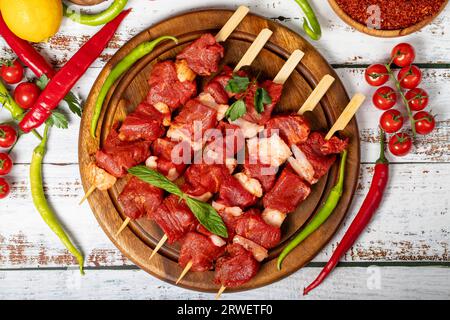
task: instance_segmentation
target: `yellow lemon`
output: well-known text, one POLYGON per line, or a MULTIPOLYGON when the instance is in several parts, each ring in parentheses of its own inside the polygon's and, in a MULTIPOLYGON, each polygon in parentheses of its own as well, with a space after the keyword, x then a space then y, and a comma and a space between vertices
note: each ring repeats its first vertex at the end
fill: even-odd
POLYGON ((7 25, 13 33, 25 40, 33 42, 40 42, 46 40, 55 34, 58 30, 62 20, 62 0, 0 0, 0 7, 1 13, 7 25))

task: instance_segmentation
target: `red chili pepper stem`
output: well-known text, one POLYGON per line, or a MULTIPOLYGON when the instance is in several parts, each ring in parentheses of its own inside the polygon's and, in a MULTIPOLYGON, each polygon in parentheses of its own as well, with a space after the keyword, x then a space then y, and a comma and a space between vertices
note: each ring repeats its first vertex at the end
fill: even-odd
POLYGON ((376 163, 374 174, 369 191, 359 211, 342 239, 329 260, 318 276, 309 286, 305 288, 303 294, 305 295, 315 288, 320 285, 336 266, 339 262, 340 258, 347 252, 358 238, 367 225, 378 208, 382 200, 384 191, 387 185, 389 174, 389 163, 385 156, 384 147, 385 142, 384 131, 380 129, 380 156, 376 163))

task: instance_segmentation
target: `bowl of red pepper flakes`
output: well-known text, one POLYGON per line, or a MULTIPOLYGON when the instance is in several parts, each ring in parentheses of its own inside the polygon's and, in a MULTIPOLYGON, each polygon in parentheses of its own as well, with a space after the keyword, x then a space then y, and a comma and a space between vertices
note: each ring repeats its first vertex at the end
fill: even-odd
POLYGON ((382 37, 398 37, 407 35, 419 30, 434 20, 442 11, 448 3, 448 0, 351 0, 327 0, 337 15, 345 22, 359 31, 373 36, 382 37))

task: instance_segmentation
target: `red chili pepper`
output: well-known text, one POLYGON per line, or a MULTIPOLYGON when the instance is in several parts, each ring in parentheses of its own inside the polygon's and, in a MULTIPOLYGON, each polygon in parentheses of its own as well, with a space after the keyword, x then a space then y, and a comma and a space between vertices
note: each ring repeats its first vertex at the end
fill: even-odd
POLYGON ((24 132, 28 132, 42 125, 49 117, 51 113, 68 93, 89 67, 102 52, 123 20, 129 13, 132 10, 130 9, 124 11, 113 20, 104 26, 100 31, 87 41, 71 59, 58 71, 45 88, 37 101, 29 112, 25 116, 19 124, 20 129, 24 132))
POLYGON ((304 289, 304 296, 312 290, 318 286, 338 264, 340 259, 350 248, 354 243, 365 228, 378 208, 382 199, 389 177, 389 163, 384 154, 384 131, 381 131, 380 138, 380 147, 381 145, 380 157, 376 163, 373 179, 368 193, 356 217, 355 218, 328 262, 319 275, 308 287, 304 289))
POLYGON ((32 70, 35 75, 39 78, 43 75, 45 75, 49 78, 51 78, 56 74, 52 67, 34 48, 31 44, 24 40, 16 36, 7 26, 0 13, 0 34, 22 62, 32 70))

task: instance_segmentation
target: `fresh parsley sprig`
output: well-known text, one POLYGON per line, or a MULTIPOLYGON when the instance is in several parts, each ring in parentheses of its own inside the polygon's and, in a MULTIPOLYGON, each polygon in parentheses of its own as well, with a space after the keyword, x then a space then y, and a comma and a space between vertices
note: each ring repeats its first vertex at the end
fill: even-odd
POLYGON ((190 197, 187 194, 183 193, 179 187, 160 173, 141 165, 129 169, 128 172, 143 181, 177 196, 186 201, 187 205, 200 223, 202 225, 209 231, 221 237, 227 238, 228 236, 227 229, 222 219, 213 207, 209 204, 190 197))

